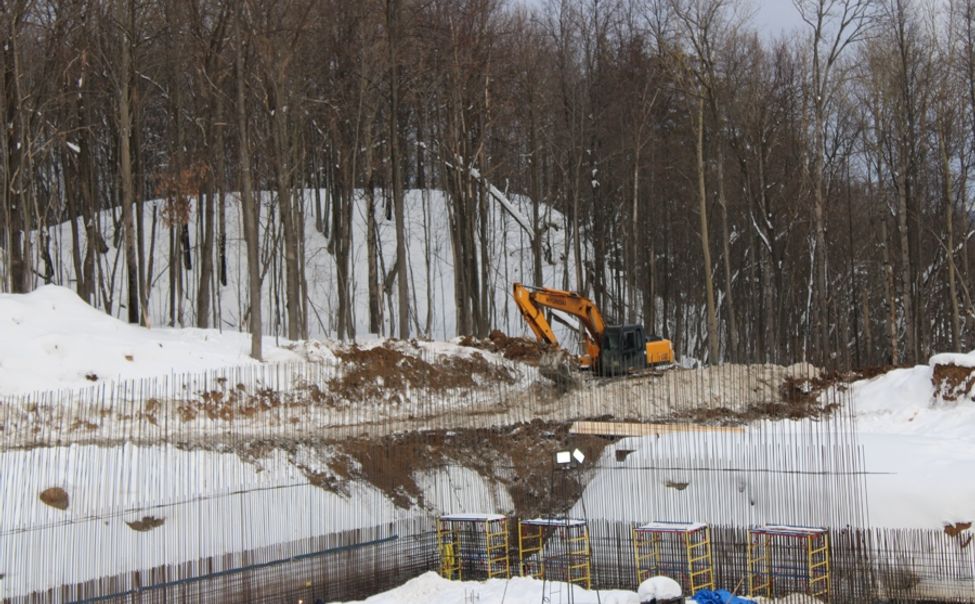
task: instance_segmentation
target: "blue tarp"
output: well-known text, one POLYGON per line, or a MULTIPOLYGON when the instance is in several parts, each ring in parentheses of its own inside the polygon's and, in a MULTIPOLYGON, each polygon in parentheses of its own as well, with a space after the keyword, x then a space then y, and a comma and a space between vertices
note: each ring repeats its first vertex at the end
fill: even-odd
POLYGON ((700 590, 694 594, 693 598, 697 604, 754 604, 753 600, 748 599, 733 595, 728 590, 700 590))

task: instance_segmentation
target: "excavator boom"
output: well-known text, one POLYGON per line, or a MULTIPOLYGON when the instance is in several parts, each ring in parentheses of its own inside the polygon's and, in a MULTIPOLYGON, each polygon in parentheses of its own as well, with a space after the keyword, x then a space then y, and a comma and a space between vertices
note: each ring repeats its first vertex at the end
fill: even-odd
POLYGON ((526 322, 535 334, 538 340, 558 348, 559 342, 541 308, 557 310, 578 318, 585 329, 584 340, 585 353, 579 357, 580 366, 589 368, 599 354, 601 339, 605 330, 605 323, 599 309, 591 300, 574 292, 548 288, 527 286, 516 282, 513 287, 513 297, 526 322))

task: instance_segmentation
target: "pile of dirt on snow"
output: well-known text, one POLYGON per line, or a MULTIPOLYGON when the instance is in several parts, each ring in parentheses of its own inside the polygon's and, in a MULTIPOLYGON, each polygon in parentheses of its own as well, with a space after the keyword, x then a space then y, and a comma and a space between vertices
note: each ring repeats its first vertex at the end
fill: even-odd
POLYGON ((933 363, 932 372, 932 381, 936 397, 944 401, 955 401, 971 398, 975 387, 975 368, 948 363, 933 363))
POLYGON ((326 392, 328 397, 354 401, 386 399, 391 395, 403 395, 410 389, 421 389, 438 392, 455 389, 473 389, 484 383, 514 384, 518 379, 510 369, 491 362, 479 353, 464 356, 450 355, 439 357, 432 362, 421 357, 419 348, 416 344, 388 341, 382 345, 369 348, 350 347, 333 351, 343 363, 343 370, 340 375, 328 381, 326 392), (411 348, 404 351, 404 345, 411 348))
POLYGON ((69 503, 69 497, 67 493, 63 488, 57 487, 52 487, 46 489, 39 494, 39 499, 47 505, 60 510, 67 510, 69 503))
MULTIPOLYGON (((556 453, 568 447, 578 448, 590 459, 599 459, 605 446, 615 441, 615 437, 569 434, 570 424, 536 421, 515 426, 405 432, 372 438, 364 437, 328 442, 319 441, 302 443, 309 449, 322 451, 321 457, 329 472, 313 471, 306 466, 298 466, 314 485, 342 494, 348 494, 347 486, 350 481, 365 481, 379 489, 395 504, 403 508, 426 505, 416 477, 421 473, 449 466, 461 466, 470 468, 489 481, 506 486, 510 494, 518 516, 534 516, 554 513, 567 501, 576 501, 591 478, 588 472, 567 472, 553 489, 553 463, 556 453)), ((245 459, 258 459, 272 448, 282 448, 282 443, 250 443, 245 459)), ((294 449, 297 444, 283 444, 285 449, 294 449)))
POLYGON ((543 354, 550 349, 548 346, 531 339, 522 337, 510 337, 498 330, 493 330, 487 338, 479 339, 469 336, 460 337, 459 345, 487 350, 501 355, 508 359, 522 362, 531 365, 538 366, 543 354))
POLYGON ((165 521, 165 518, 159 518, 152 516, 143 516, 140 520, 125 521, 128 526, 133 530, 139 532, 146 532, 163 525, 165 521))

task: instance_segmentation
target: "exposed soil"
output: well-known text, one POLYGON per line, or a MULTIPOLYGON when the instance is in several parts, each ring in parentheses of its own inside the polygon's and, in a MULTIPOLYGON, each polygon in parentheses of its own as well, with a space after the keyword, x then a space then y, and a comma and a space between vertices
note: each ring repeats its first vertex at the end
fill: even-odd
MULTIPOLYGON (((421 490, 415 479, 417 473, 439 469, 449 464, 469 467, 488 480, 505 486, 511 495, 517 516, 554 514, 579 498, 589 479, 584 471, 563 472, 556 470, 554 460, 556 452, 568 448, 581 450, 589 460, 598 459, 605 447, 617 439, 607 437, 569 434, 569 425, 535 421, 515 427, 448 431, 411 432, 374 439, 352 439, 329 444, 339 452, 329 463, 329 469, 345 480, 364 479, 381 490, 398 506, 423 505, 421 490)), ((324 483, 318 486, 334 490, 337 485, 324 483)))
POLYGON ((972 527, 972 522, 957 522, 959 523, 949 524, 945 525, 944 530, 945 534, 951 537, 955 537, 968 530, 972 527))
POLYGON ((531 365, 537 366, 543 354, 550 348, 534 340, 522 337, 510 337, 498 330, 493 330, 486 339, 479 339, 469 336, 462 337, 459 343, 464 346, 482 349, 500 354, 508 359, 522 362, 531 365))
POLYGON ((952 364, 935 364, 933 368, 932 379, 936 395, 946 401, 955 401, 969 397, 975 383, 975 368, 963 367, 952 364))
POLYGON ((39 494, 39 497, 42 502, 51 507, 61 510, 66 510, 69 505, 69 498, 68 494, 63 488, 57 487, 52 487, 46 489, 39 494))
POLYGON ((355 346, 340 350, 335 353, 345 364, 345 370, 341 376, 329 380, 327 388, 318 394, 327 400, 334 399, 356 400, 388 398, 393 393, 393 402, 401 402, 400 397, 410 389, 422 388, 429 391, 440 392, 452 389, 474 388, 481 382, 514 383, 517 379, 508 369, 491 363, 480 354, 474 353, 469 357, 451 356, 439 359, 435 364, 397 349, 404 343, 387 342, 381 346, 363 349, 355 346))
POLYGON ((164 524, 166 518, 159 518, 151 516, 144 516, 142 519, 133 521, 126 521, 126 524, 132 529, 138 532, 146 532, 164 524))

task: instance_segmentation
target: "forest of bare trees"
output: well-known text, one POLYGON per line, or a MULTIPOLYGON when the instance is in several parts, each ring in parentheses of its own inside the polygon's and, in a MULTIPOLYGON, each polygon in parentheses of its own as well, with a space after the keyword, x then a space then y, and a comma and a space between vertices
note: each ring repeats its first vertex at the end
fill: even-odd
MULTIPOLYGON (((679 353, 711 361, 786 362, 802 359, 838 367, 923 362, 929 352, 973 347, 973 170, 975 166, 975 0, 792 0, 803 21, 796 34, 778 38, 756 31, 751 12, 762 4, 728 0, 359 0, 2 0, 0 101, 5 127, 0 159, 3 291, 26 292, 56 280, 50 232, 58 224, 70 226, 74 288, 81 297, 134 323, 150 323, 150 288, 168 291, 168 308, 155 310, 170 325, 214 326, 214 293, 227 283, 227 218, 229 209, 239 204, 250 301, 268 291, 268 255, 280 258, 282 324, 291 340, 308 335, 310 316, 306 258, 320 251, 335 258, 335 338, 354 338, 355 293, 350 287, 353 212, 363 202, 367 218, 368 294, 368 331, 403 338, 428 336, 410 301, 431 294, 412 290, 404 227, 408 189, 441 190, 447 195, 454 299, 457 333, 485 335, 494 327, 489 274, 489 183, 503 183, 508 193, 530 199, 532 275, 540 283, 543 262, 561 264, 561 286, 586 292, 616 321, 640 321, 673 340, 679 353), (565 215, 564 250, 546 249, 546 207, 565 215), (382 263, 376 224, 396 228, 395 263, 382 263), (327 237, 327 250, 308 249, 306 223, 327 237), (166 250, 164 266, 154 265, 155 250, 166 250), (164 198, 162 212, 144 202, 164 198), (109 229, 95 217, 109 213, 109 229)), ((259 335, 270 321, 256 304, 237 327, 259 335)), ((261 357, 261 339, 254 337, 252 355, 261 357)))

